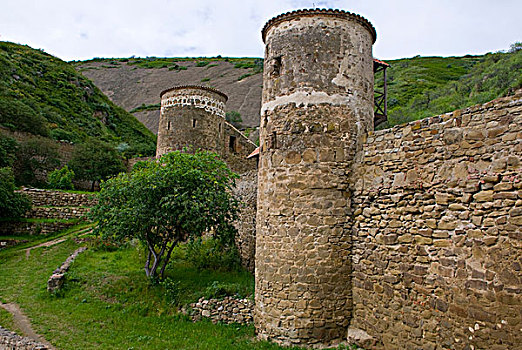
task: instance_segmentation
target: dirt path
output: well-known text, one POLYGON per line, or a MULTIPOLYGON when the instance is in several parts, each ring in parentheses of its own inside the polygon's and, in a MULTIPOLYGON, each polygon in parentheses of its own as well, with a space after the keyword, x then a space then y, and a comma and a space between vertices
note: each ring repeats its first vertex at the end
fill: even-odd
POLYGON ((20 335, 32 339, 45 345, 50 349, 54 349, 54 347, 42 337, 37 334, 33 329, 29 320, 18 306, 17 304, 13 303, 8 303, 6 304, 0 303, 0 307, 1 307, 13 315, 13 318, 16 329, 17 328, 21 331, 20 335))
POLYGON ((31 247, 25 249, 26 254, 26 258, 29 258, 30 254, 32 249, 34 249, 42 247, 49 247, 63 242, 67 240, 69 238, 67 237, 63 238, 61 238, 50 241, 31 247))
MULTIPOLYGON (((43 247, 50 247, 57 244, 61 243, 65 241, 69 238, 70 235, 65 236, 67 237, 62 237, 57 239, 42 243, 38 245, 30 247, 25 249, 26 254, 26 258, 30 258, 29 257, 31 253, 31 250, 43 247)), ((87 228, 81 230, 77 232, 79 237, 86 235, 93 231, 91 227, 87 227, 87 228)))

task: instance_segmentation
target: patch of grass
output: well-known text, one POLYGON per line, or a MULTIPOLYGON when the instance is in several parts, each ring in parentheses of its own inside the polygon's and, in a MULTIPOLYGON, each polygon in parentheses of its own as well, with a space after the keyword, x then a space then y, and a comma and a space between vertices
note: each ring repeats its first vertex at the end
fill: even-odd
POLYGON ((195 66, 198 67, 202 67, 206 66, 211 62, 209 61, 197 61, 195 66))
POLYGON ((134 113, 142 111, 144 111, 159 110, 161 107, 161 103, 156 103, 158 104, 147 104, 149 105, 142 104, 142 105, 131 110, 130 113, 134 113))
POLYGON ((207 82, 211 80, 210 78, 204 78, 200 80, 202 81, 200 82, 207 82))
POLYGON ((255 74, 256 73, 248 73, 244 74, 239 77, 238 76, 238 81, 240 81, 255 74))
POLYGON ((212 67, 218 66, 218 64, 211 64, 207 66, 207 70, 208 69, 212 67))
POLYGON ((19 328, 15 327, 14 320, 13 316, 7 311, 4 309, 0 307, 0 326, 11 331, 21 334, 19 328))
POLYGON ((178 282, 170 286, 150 283, 142 269, 145 253, 139 245, 129 245, 113 252, 88 250, 77 257, 68 274, 63 290, 55 294, 50 294, 45 290, 47 278, 78 246, 74 241, 69 240, 53 247, 33 249, 29 259, 25 259, 25 252, 18 250, 0 251, 0 295, 8 302, 17 302, 31 320, 35 329, 58 348, 63 349, 94 348, 98 347, 121 349, 137 348, 148 349, 284 349, 276 345, 254 340, 254 326, 222 325, 205 321, 194 323, 176 311, 179 302, 193 301, 217 281, 221 284, 237 284, 249 289, 253 288, 253 277, 247 272, 227 273, 211 271, 201 272, 185 263, 179 253, 168 272, 169 280, 178 282), (178 302, 172 303, 173 295, 177 300, 177 287, 184 292, 178 302))

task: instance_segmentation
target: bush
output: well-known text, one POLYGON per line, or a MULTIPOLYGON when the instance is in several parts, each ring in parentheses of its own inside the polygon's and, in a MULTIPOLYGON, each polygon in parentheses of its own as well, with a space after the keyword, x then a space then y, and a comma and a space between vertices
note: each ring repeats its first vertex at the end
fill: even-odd
POLYGON ((200 270, 205 269, 210 269, 224 271, 228 271, 237 270, 240 266, 240 262, 239 255, 235 246, 223 244, 219 239, 209 238, 203 239, 199 237, 188 242, 186 246, 186 260, 190 262, 195 267, 200 270))
POLYGON ((46 186, 47 178, 47 172, 56 169, 60 164, 58 149, 58 145, 49 139, 39 137, 35 137, 21 144, 17 152, 13 169, 16 182, 19 185, 31 185, 37 187, 46 186))
MULTIPOLYGON (((203 297, 208 300, 209 299, 220 299, 229 296, 239 295, 241 287, 238 283, 221 283, 217 281, 213 281, 211 285, 207 287, 204 293, 203 297)), ((246 297, 243 294, 242 297, 246 297)))
POLYGON ((31 203, 27 196, 23 194, 15 192, 15 185, 14 178, 11 168, 5 167, 0 169, 0 217, 19 217, 31 209, 31 203))
POLYGON ((8 167, 12 166, 16 157, 15 155, 17 150, 19 146, 18 142, 14 139, 0 134, 0 167, 8 167))
POLYGON ((230 111, 226 113, 226 121, 230 123, 236 127, 237 128, 239 128, 241 126, 242 120, 241 115, 239 112, 235 111, 230 111))
POLYGON ((73 190, 74 188, 72 181, 74 177, 74 171, 70 170, 66 164, 65 166, 60 169, 57 169, 48 174, 48 183, 50 187, 54 189, 73 190))

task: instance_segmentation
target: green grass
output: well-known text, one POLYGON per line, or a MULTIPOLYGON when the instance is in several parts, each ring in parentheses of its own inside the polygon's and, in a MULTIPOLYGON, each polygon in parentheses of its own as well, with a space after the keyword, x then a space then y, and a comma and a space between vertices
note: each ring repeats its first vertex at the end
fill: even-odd
POLYGON ((13 317, 9 312, 4 309, 0 307, 0 326, 6 329, 19 333, 20 331, 17 327, 16 329, 14 322, 13 317))
POLYGON ((147 105, 143 104, 131 110, 130 113, 134 113, 142 111, 149 111, 156 110, 160 110, 161 106, 160 102, 156 104, 149 104, 147 105))
MULTIPOLYGON (((212 324, 208 321, 194 323, 177 312, 178 304, 173 302, 162 286, 149 283, 142 269, 144 250, 133 244, 115 251, 90 249, 79 255, 71 267, 63 290, 54 295, 48 293, 45 288, 48 277, 78 246, 72 239, 52 247, 34 249, 29 259, 25 259, 25 252, 14 248, 0 252, 0 298, 7 302, 16 302, 30 318, 36 331, 60 349, 96 348, 113 349, 282 349, 276 345, 254 340, 254 328, 250 326, 212 324)), ((179 300, 194 301, 215 281, 243 286, 243 290, 253 290, 253 277, 245 271, 228 272, 200 271, 177 259, 169 268, 168 277, 180 282, 180 288, 185 291, 179 300)), ((4 314, 0 320, 10 318, 4 314)))

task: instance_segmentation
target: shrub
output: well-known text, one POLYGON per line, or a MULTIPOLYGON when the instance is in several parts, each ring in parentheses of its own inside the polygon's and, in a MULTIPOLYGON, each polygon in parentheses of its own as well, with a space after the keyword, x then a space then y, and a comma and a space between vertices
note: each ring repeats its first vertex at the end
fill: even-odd
POLYGON ((9 167, 13 165, 15 159, 15 155, 17 150, 19 146, 18 142, 14 139, 0 134, 0 167, 9 167))
POLYGON ((239 112, 235 111, 230 111, 226 113, 226 121, 230 123, 236 127, 237 128, 239 128, 241 126, 242 120, 241 115, 239 112))
POLYGON ((20 217, 26 212, 31 209, 31 203, 27 196, 23 194, 15 192, 15 185, 14 178, 11 168, 5 167, 0 169, 0 217, 20 217))
POLYGON ((186 246, 186 260, 190 262, 195 267, 200 270, 205 269, 210 269, 224 271, 228 271, 237 270, 240 266, 240 262, 239 255, 235 246, 231 245, 225 246, 220 240, 213 238, 209 238, 203 239, 199 237, 188 242, 186 246))
POLYGON ((13 169, 16 182, 19 185, 46 186, 47 178, 47 172, 56 169, 60 164, 58 149, 58 145, 50 139, 39 137, 35 137, 23 142, 17 151, 13 169))
POLYGON ((49 187, 56 189, 70 190, 74 189, 72 181, 74 177, 74 172, 66 165, 60 169, 57 169, 48 174, 48 181, 49 187))
POLYGON ((207 287, 204 293, 203 297, 206 299, 214 299, 212 298, 218 299, 223 298, 227 296, 232 296, 240 294, 241 285, 234 283, 221 283, 217 281, 213 281, 211 285, 207 287))

